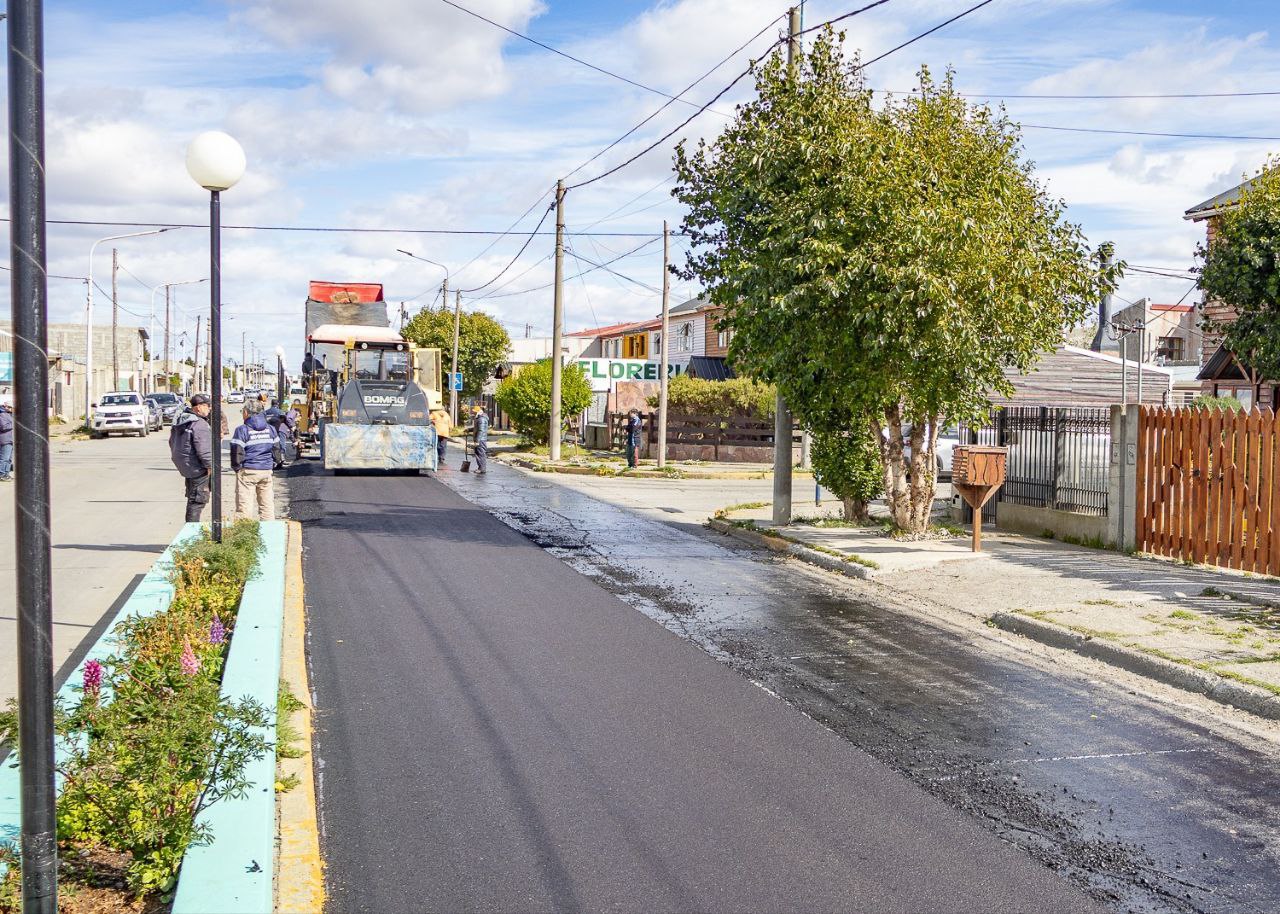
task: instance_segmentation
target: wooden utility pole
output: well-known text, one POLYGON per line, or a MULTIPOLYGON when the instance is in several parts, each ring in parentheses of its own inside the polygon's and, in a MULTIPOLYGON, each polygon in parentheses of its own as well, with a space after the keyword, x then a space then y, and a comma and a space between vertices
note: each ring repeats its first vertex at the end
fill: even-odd
POLYGON ((662 468, 666 466, 668 403, 669 304, 669 235, 667 223, 664 219, 663 226, 662 310, 660 349, 660 390, 659 399, 657 467, 662 468))
POLYGON ((458 407, 459 393, 455 388, 454 381, 458 368, 459 337, 460 327, 460 314, 461 290, 455 292, 455 316, 453 336, 451 374, 449 381, 451 422, 454 426, 458 426, 458 407))
POLYGON ((112 346, 112 364, 113 390, 121 390, 118 361, 118 249, 112 248, 112 332, 111 336, 112 346))
POLYGON ((563 302, 564 204, 565 190, 563 180, 558 180, 556 190, 556 234, 555 239, 553 314, 551 401, 549 429, 549 460, 560 460, 562 429, 561 401, 562 397, 562 332, 563 302))
MULTIPOLYGON (((775 430, 773 480, 773 505, 772 520, 775 525, 790 524, 792 512, 792 436, 793 422, 791 414, 779 391, 775 405, 775 430)), ((789 78, 796 79, 797 58, 799 54, 799 34, 802 29, 800 7, 793 7, 789 14, 788 66, 789 78)))

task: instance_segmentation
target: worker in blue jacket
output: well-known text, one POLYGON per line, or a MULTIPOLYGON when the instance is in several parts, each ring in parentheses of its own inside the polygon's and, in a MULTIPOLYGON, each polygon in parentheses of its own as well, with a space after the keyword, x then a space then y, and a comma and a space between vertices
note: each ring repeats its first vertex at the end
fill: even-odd
POLYGON ((274 504, 273 471, 283 460, 280 435, 262 412, 251 413, 247 407, 244 411, 245 422, 234 431, 230 442, 232 467, 236 472, 235 512, 237 517, 268 521, 275 519, 274 504))

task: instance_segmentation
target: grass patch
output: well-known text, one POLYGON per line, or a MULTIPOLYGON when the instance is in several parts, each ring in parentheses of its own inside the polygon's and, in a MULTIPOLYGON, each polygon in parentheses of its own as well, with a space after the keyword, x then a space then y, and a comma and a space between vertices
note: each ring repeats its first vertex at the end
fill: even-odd
POLYGON ((1082 605, 1093 606, 1101 606, 1122 607, 1124 604, 1114 600, 1103 598, 1103 599, 1084 600, 1082 605))
MULTIPOLYGON (((280 680, 278 691, 276 737, 276 759, 297 759, 303 755, 302 736, 293 723, 293 715, 306 707, 295 695, 286 681, 280 680)), ((276 778, 275 788, 277 792, 286 792, 297 787, 300 782, 297 775, 291 775, 276 778)))
POLYGON ((767 507, 771 504, 768 502, 756 501, 758 502, 750 502, 734 504, 717 510, 713 516, 717 519, 728 519, 728 515, 739 511, 752 510, 767 507))
POLYGON ((1191 621, 1199 621, 1199 616, 1195 613, 1191 611, 1181 609, 1177 609, 1169 613, 1169 618, 1191 621))

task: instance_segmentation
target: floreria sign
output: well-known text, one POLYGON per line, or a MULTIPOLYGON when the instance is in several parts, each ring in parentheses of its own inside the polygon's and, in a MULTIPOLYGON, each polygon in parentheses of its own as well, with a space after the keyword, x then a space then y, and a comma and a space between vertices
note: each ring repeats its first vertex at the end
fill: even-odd
MULTIPOLYGON (((660 362, 656 361, 625 359, 577 359, 577 364, 582 368, 594 391, 609 391, 618 381, 659 381, 660 362)), ((673 377, 684 372, 686 365, 668 364, 668 377, 673 377)))

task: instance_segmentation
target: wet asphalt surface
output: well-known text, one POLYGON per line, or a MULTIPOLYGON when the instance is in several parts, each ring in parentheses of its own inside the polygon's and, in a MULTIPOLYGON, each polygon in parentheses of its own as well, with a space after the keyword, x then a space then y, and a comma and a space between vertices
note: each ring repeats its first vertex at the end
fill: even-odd
MULTIPOLYGON (((1087 895, 955 809, 719 662, 690 639, 671 632, 557 558, 564 549, 514 528, 435 480, 385 476, 332 477, 305 463, 289 471, 290 513, 302 523, 320 823, 331 912, 601 910, 642 911, 1073 912, 1099 911, 1087 895)), ((519 481, 501 470, 479 484, 519 481)))
POLYGON ((706 531, 656 522, 538 478, 498 465, 485 478, 443 473, 444 482, 633 606, 722 661, 1083 888, 1114 912, 1280 912, 1280 814, 1274 801, 1280 790, 1275 751, 1252 741, 1228 739, 1169 707, 1087 675, 1070 665, 1057 666, 973 635, 873 604, 857 587, 706 531))

